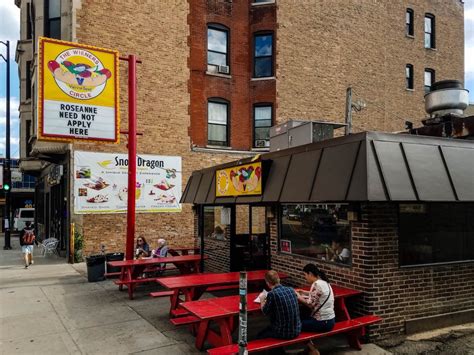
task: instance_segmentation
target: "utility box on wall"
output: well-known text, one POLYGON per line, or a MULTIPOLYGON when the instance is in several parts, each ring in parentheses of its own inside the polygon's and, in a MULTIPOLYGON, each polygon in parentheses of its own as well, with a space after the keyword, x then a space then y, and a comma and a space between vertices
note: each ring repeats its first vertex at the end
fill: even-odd
POLYGON ((300 121, 293 120, 270 128, 270 151, 275 151, 290 148, 315 142, 333 138, 335 129, 346 127, 346 124, 318 121, 300 121))

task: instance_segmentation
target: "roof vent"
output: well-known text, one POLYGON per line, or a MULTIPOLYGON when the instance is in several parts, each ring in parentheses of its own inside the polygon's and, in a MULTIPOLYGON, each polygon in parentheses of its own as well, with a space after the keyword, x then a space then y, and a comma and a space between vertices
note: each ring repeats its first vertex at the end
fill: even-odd
POLYGON ((445 80, 434 83, 432 86, 432 91, 425 95, 425 108, 430 117, 439 117, 451 114, 462 116, 469 103, 468 90, 464 89, 462 83, 457 80, 445 80))

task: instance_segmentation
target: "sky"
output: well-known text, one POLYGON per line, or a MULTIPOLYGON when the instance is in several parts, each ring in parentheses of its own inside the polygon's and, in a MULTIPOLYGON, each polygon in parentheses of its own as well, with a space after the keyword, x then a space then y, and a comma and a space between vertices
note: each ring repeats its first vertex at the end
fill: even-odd
MULTIPOLYGON (((14 0, 0 0, 0 41, 10 40, 11 74, 11 101, 10 105, 11 117, 11 157, 19 157, 18 139, 19 133, 18 109, 19 101, 19 89, 18 72, 15 58, 16 42, 19 38, 20 16, 20 9, 14 5, 14 0)), ((474 0, 464 0, 465 19, 465 88, 469 90, 470 101, 474 104, 474 0)), ((0 155, 4 156, 5 150, 6 94, 6 81, 5 77, 6 65, 4 60, 0 57, 0 155)), ((6 56, 6 47, 0 44, 0 53, 6 56)))

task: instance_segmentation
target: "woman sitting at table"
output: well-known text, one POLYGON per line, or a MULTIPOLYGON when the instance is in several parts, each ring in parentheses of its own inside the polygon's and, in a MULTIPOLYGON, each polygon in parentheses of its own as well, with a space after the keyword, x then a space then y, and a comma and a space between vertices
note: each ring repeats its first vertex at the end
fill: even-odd
POLYGON ((158 238, 158 247, 156 250, 152 250, 152 255, 154 258, 157 257, 166 257, 169 249, 170 248, 166 245, 167 243, 165 239, 160 238, 159 240, 158 238))
MULTIPOLYGON (((313 332, 326 332, 332 330, 335 324, 334 299, 334 294, 325 273, 318 269, 316 265, 312 264, 308 264, 302 269, 307 282, 311 284, 310 291, 296 290, 298 301, 302 304, 310 309, 310 314, 305 317, 302 315, 302 331, 313 332)), ((310 341, 309 346, 311 355, 318 355, 319 352, 310 341)))
POLYGON ((135 249, 135 258, 137 259, 141 259, 145 257, 149 257, 150 255, 150 250, 149 246, 144 237, 141 236, 137 238, 137 241, 135 249))

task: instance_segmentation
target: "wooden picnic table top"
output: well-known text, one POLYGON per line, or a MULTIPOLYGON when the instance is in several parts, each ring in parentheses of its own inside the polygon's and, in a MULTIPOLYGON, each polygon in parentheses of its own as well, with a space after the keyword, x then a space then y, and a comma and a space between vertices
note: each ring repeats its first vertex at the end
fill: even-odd
MULTIPOLYGON (((112 261, 108 262, 108 265, 115 267, 122 267, 141 266, 152 265, 166 263, 183 263, 201 261, 201 255, 183 255, 181 256, 158 257, 150 258, 146 258, 134 260, 112 261)), ((207 256, 203 256, 204 260, 208 258, 207 256)))
MULTIPOLYGON (((191 301, 180 303, 180 306, 184 308, 202 320, 219 318, 239 314, 240 295, 233 295, 231 296, 219 297, 201 300, 191 301)), ((335 285, 331 285, 335 298, 344 298, 360 294, 363 292, 335 285)), ((260 310, 260 303, 254 302, 254 300, 258 297, 259 293, 249 293, 247 296, 247 312, 255 312, 260 310)))
MULTIPOLYGON (((227 273, 214 273, 198 274, 186 275, 157 279, 157 282, 169 289, 176 289, 192 287, 203 287, 217 285, 221 285, 238 283, 239 281, 240 272, 229 272, 227 273)), ((264 280, 267 270, 247 271, 247 281, 255 281, 264 280)), ((280 279, 289 277, 286 273, 279 272, 280 279)))

